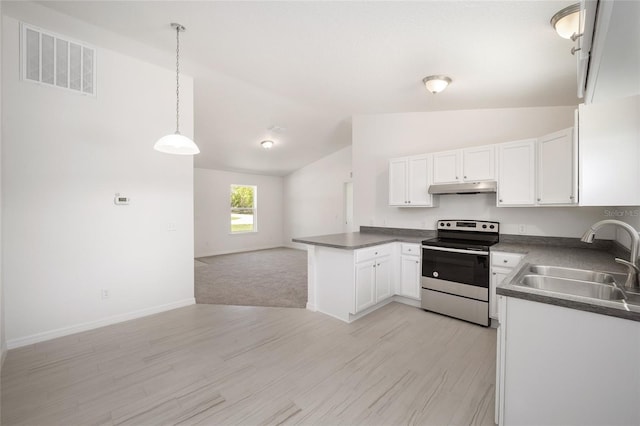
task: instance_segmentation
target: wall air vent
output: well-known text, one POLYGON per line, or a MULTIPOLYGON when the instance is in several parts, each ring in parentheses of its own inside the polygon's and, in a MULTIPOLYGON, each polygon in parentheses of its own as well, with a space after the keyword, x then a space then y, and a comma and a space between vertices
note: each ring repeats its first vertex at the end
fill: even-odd
POLYGON ((92 96, 96 96, 96 49, 83 44, 71 40, 67 37, 54 34, 21 22, 21 78, 26 81, 49 85, 74 92, 92 96))

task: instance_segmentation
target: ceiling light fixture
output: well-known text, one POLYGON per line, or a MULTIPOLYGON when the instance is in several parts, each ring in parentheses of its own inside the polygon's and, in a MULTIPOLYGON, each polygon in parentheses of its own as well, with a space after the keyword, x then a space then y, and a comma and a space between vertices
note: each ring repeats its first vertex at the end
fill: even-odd
POLYGON ((183 155, 191 155, 198 154, 200 151, 196 144, 189 138, 180 134, 179 129, 179 36, 180 32, 184 32, 186 28, 180 24, 176 23, 171 23, 171 27, 176 30, 176 116, 176 132, 162 137, 155 143, 154 148, 156 150, 165 153, 183 155))
POLYGON ((441 92, 453 81, 449 77, 442 75, 434 75, 426 77, 422 80, 426 87, 431 93, 436 94, 441 92))
POLYGON ((263 140, 261 143, 261 145, 264 149, 268 150, 272 148, 274 146, 274 142, 271 140, 263 140))
POLYGON ((580 4, 577 3, 564 8, 552 16, 550 23, 560 37, 567 39, 575 39, 576 35, 579 31, 580 23, 579 14, 580 16, 580 4))

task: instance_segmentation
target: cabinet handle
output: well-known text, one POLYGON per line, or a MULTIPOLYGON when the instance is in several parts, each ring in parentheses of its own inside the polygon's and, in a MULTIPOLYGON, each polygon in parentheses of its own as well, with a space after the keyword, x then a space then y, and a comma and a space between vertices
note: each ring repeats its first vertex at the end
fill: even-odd
POLYGON ((504 199, 499 199, 499 203, 500 201, 502 204, 503 200, 504 199))
POLYGON ((537 198, 537 201, 541 201, 541 198, 537 198))
POLYGON ((373 253, 376 255, 379 253, 377 252, 373 253))
POLYGON ((458 180, 458 176, 456 176, 455 179, 458 180))
POLYGON ((508 260, 504 259, 506 260, 503 260, 503 263, 508 263, 508 260))
POLYGON ((373 267, 374 268, 377 266, 374 264, 373 267))
POLYGON ((380 264, 377 264, 377 266, 380 266, 380 264))
POLYGON ((572 200, 574 199, 574 196, 570 196, 569 199, 572 200))
POLYGON ((416 264, 419 264, 419 261, 415 261, 416 264))
POLYGON ((491 274, 494 275, 494 276, 498 274, 494 272, 491 274))
POLYGON ((464 179, 467 179, 467 176, 464 176, 464 179))

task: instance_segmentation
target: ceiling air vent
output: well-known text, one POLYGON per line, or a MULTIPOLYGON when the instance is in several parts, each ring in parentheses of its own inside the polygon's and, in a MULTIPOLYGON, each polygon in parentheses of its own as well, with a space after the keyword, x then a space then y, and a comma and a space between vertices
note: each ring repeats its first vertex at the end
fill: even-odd
POLYGON ((85 44, 72 41, 67 37, 54 34, 21 22, 21 78, 24 80, 48 85, 87 95, 96 96, 96 49, 85 44))

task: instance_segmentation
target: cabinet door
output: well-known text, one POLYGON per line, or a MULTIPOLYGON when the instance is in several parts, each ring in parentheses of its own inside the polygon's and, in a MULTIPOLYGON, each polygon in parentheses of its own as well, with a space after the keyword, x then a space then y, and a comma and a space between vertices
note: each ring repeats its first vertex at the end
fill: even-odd
POLYGON ((537 200, 539 205, 570 204, 575 204, 576 200, 575 163, 574 159, 576 152, 573 127, 538 138, 537 148, 538 156, 537 179, 538 196, 537 200))
POLYGON ((463 149, 463 181, 476 181, 491 180, 495 179, 495 174, 494 170, 495 166, 495 154, 494 145, 463 149))
POLYGON ((387 298, 392 296, 392 270, 391 257, 383 257, 375 260, 375 291, 376 295, 375 302, 379 302, 387 298))
POLYGON ((420 280, 421 276, 420 263, 420 258, 416 256, 402 256, 401 263, 401 277, 399 293, 400 295, 416 299, 420 299, 420 280))
POLYGON ((498 147, 499 156, 498 161, 498 206, 514 206, 535 205, 535 139, 500 144, 498 147))
POLYGON ((589 206, 640 206, 640 119, 640 96, 634 96, 613 101, 587 105, 579 105, 579 157, 580 205, 589 206))
POLYGON ((432 197, 428 192, 429 180, 428 171, 429 173, 429 156, 417 156, 409 158, 408 163, 408 204, 412 206, 430 206, 432 197))
POLYGON ((375 282, 376 268, 377 260, 372 260, 356 264, 355 283, 355 308, 354 313, 359 312, 375 304, 375 282))
POLYGON ((489 307, 489 316, 494 319, 499 320, 499 315, 497 303, 497 298, 496 289, 502 282, 511 271, 511 269, 502 268, 496 267, 491 267, 492 272, 490 284, 489 307))
POLYGON ((407 205, 407 181, 408 165, 406 157, 401 159, 392 159, 389 163, 389 205, 394 206, 403 206, 407 205))
POLYGON ((433 184, 455 183, 461 180, 461 150, 455 150, 453 151, 449 151, 434 153, 433 156, 433 184))

